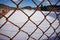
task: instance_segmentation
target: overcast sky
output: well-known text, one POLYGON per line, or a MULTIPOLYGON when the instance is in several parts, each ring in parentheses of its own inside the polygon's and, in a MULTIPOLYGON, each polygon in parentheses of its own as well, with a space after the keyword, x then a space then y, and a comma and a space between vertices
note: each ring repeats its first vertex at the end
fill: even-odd
MULTIPOLYGON (((24 7, 24 6, 31 6, 31 7, 35 7, 36 5, 32 2, 32 0, 23 0, 23 2, 20 4, 20 7, 24 7)), ((14 3, 11 2, 10 0, 0 0, 0 4, 5 4, 14 7, 16 6, 14 3)), ((43 2, 43 5, 47 6, 46 5, 50 5, 49 2, 46 0, 43 2)), ((54 4, 59 0, 50 0, 51 3, 54 4)), ((37 6, 38 4, 41 3, 42 0, 34 0, 37 3, 37 6)), ((19 2, 19 0, 12 0, 15 1, 17 3, 19 2)), ((57 5, 60 5, 60 2, 57 5)), ((21 0, 20 0, 21 1, 21 0)))

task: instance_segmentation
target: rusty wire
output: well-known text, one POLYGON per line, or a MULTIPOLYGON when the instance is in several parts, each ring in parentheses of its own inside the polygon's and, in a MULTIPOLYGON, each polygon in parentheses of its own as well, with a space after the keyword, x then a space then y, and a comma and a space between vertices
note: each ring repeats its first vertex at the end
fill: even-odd
MULTIPOLYGON (((5 15, 1 14, 2 16, 6 18, 6 22, 5 22, 1 25, 0 29, 8 22, 12 24, 19 29, 18 30, 18 31, 12 38, 4 34, 0 33, 0 35, 2 35, 10 39, 11 40, 13 40, 14 39, 16 35, 19 35, 17 34, 21 31, 27 34, 28 36, 27 40, 29 40, 29 38, 33 38, 31 39, 36 40, 36 38, 34 38, 31 36, 34 32, 35 34, 35 32, 37 29, 41 30, 43 34, 40 36, 38 40, 40 40, 42 37, 44 35, 48 38, 47 40, 49 40, 50 37, 55 33, 57 34, 57 36, 59 39, 60 40, 60 37, 58 35, 60 32, 58 33, 55 31, 59 28, 60 24, 60 20, 58 18, 58 17, 60 14, 58 15, 55 10, 54 11, 56 15, 56 18, 52 23, 46 18, 50 13, 51 13, 52 9, 54 9, 54 6, 51 4, 50 0, 47 0, 49 3, 53 8, 52 7, 49 11, 50 12, 46 15, 43 14, 42 10, 39 11, 44 15, 44 19, 38 24, 37 24, 33 21, 30 19, 35 13, 39 8, 39 6, 46 0, 43 0, 38 6, 37 3, 36 4, 34 0, 30 0, 37 6, 34 12, 29 16, 24 12, 21 8, 19 9, 19 5, 25 0, 20 1, 17 5, 13 0, 10 0, 16 5, 16 9, 7 17, 5 15), (16 10, 18 10, 18 9, 22 12, 28 17, 28 20, 20 27, 9 20, 9 18, 13 15, 16 10), (20 30, 28 23, 26 22, 31 21, 36 27, 36 28, 30 35, 29 33, 24 31, 25 30, 20 30), (38 27, 45 19, 49 24, 50 26, 44 31, 40 28, 38 27), (45 33, 50 29, 48 28, 52 27, 54 31, 49 37, 47 34, 45 34, 45 33), (59 24, 56 29, 51 25, 56 21, 57 18, 58 22, 59 20, 59 24)), ((59 3, 60 1, 60 0, 58 0, 56 4, 55 5, 59 3)), ((55 37, 55 39, 56 39, 56 38, 55 37)))

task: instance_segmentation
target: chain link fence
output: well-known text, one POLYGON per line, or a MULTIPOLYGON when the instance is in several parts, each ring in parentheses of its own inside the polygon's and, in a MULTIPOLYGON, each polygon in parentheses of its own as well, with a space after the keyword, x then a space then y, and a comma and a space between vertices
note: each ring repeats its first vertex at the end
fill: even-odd
MULTIPOLYGON (((16 9, 14 9, 14 11, 7 17, 4 14, 0 14, 1 15, 1 17, 4 17, 6 21, 2 25, 0 25, 0 29, 2 29, 4 25, 8 22, 11 23, 13 25, 18 28, 18 31, 16 33, 14 33, 14 36, 11 37, 7 35, 2 33, 0 33, 0 35, 4 36, 10 39, 10 40, 13 40, 20 32, 23 32, 23 33, 27 34, 28 37, 27 38, 26 40, 30 40, 30 37, 32 40, 41 40, 42 37, 44 38, 43 36, 46 36, 47 37, 47 39, 45 39, 45 40, 52 40, 51 37, 54 33, 56 34, 54 40, 56 40, 57 39, 57 40, 60 40, 60 31, 58 32, 56 30, 59 30, 59 27, 60 27, 60 20, 59 17, 60 17, 60 13, 59 14, 57 13, 55 6, 52 5, 52 3, 50 2, 50 0, 47 0, 52 7, 52 8, 50 8, 49 13, 47 15, 45 15, 42 10, 39 10, 40 8, 40 6, 45 0, 42 0, 42 2, 39 5, 35 2, 35 0, 31 0, 34 3, 34 5, 36 5, 35 11, 30 16, 25 13, 19 6, 25 0, 20 0, 20 2, 19 3, 17 3, 12 0, 9 0, 16 5, 16 9), (20 10, 24 15, 27 16, 28 19, 25 21, 25 23, 23 23, 23 25, 20 27, 16 24, 11 21, 9 19, 12 15, 14 15, 15 12, 16 12, 16 10, 20 10), (35 23, 34 20, 31 19, 32 16, 37 12, 38 9, 42 14, 44 16, 43 20, 38 24, 35 23), (28 32, 25 31, 25 30, 22 30, 22 28, 24 28, 24 26, 30 21, 32 23, 35 25, 36 28, 33 31, 32 33, 29 34, 28 32), (46 20, 49 23, 50 26, 46 30, 43 30, 39 27, 42 24, 42 25, 44 25, 42 24, 46 20), (51 23, 47 18, 48 15, 51 14, 52 11, 55 13, 56 16, 55 20, 52 19, 53 20, 51 23), (39 33, 35 34, 36 36, 38 36, 39 38, 37 39, 37 38, 35 38, 32 36, 37 30, 41 30, 39 32, 42 32, 41 36, 39 37, 40 34, 39 35, 37 35, 39 33), (51 31, 52 33, 48 36, 46 33, 51 28, 53 29, 53 32, 51 31), (58 24, 56 28, 54 28, 54 26, 52 26, 53 23, 55 23, 56 20, 58 20, 58 24), (58 38, 58 39, 57 38, 58 38)), ((60 2, 60 0, 58 0, 55 5, 57 5, 60 2)), ((21 37, 22 35, 17 38, 21 37)), ((0 18, 1 20, 2 18, 0 18)), ((2 40, 1 38, 0 40, 2 40)), ((21 40, 20 38, 19 40, 21 40)), ((47 26, 48 24, 46 25, 47 26)), ((26 27, 28 29, 28 28, 26 27)), ((41 20, 41 19, 40 19, 41 20)), ((17 22, 17 21, 16 21, 17 22)), ((30 26, 30 25, 29 25, 30 26)), ((8 30, 9 31, 9 30, 8 30)), ((29 31, 29 30, 28 30, 29 31)), ((32 31, 32 30, 31 30, 32 31)), ((53 38, 53 37, 52 38, 53 38)), ((17 39, 18 40, 18 39, 17 39)), ((25 39, 24 40, 25 40, 25 39)), ((43 39, 44 40, 44 39, 43 39)))

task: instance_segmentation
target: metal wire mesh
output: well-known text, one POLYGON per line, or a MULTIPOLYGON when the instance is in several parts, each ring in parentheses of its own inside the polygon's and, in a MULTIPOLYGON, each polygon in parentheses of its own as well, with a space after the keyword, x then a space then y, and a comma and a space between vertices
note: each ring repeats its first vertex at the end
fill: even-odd
MULTIPOLYGON (((32 38, 34 40, 41 40, 41 38, 45 35, 48 39, 46 40, 50 40, 50 38, 55 32, 56 34, 56 36, 54 40, 58 37, 58 40, 60 40, 59 34, 60 32, 58 34, 56 31, 60 26, 60 20, 58 17, 60 14, 57 14, 55 10, 56 9, 52 4, 50 1, 51 0, 47 0, 52 7, 49 11, 49 12, 46 16, 42 11, 41 9, 40 12, 44 15, 44 19, 38 24, 37 24, 32 20, 31 19, 31 18, 40 7, 39 6, 46 0, 43 0, 38 6, 37 4, 34 0, 30 0, 37 6, 34 12, 29 16, 20 8, 19 9, 19 5, 25 0, 21 0, 18 4, 16 3, 12 0, 11 1, 16 5, 16 9, 7 17, 5 15, 1 14, 0 15, 4 17, 5 19, 6 17, 6 22, 5 22, 1 25, 0 29, 8 22, 12 24, 19 29, 18 30, 18 31, 12 38, 4 34, 0 33, 0 35, 2 35, 10 39, 11 40, 13 40, 19 33, 21 31, 26 34, 28 35, 28 36, 27 40, 29 40, 29 38, 32 38), (28 20, 20 27, 14 23, 9 20, 9 18, 13 15, 16 10, 19 10, 25 14, 26 17, 27 15, 28 20), (23 30, 21 30, 30 20, 36 27, 36 29, 30 34, 27 32, 23 30), (52 10, 53 10, 56 15, 56 19, 52 22, 49 21, 46 17, 50 14, 52 10), (38 26, 41 25, 44 20, 46 20, 49 24, 50 26, 44 31, 38 26), (37 39, 31 36, 32 35, 34 34, 37 29, 41 30, 43 34, 37 39), (45 34, 50 28, 51 27, 54 31, 49 37, 47 34, 45 34), (59 22, 58 21, 59 24, 55 29, 52 25, 57 19, 59 22)), ((55 5, 59 3, 60 1, 60 0, 58 0, 55 5)), ((20 40, 20 39, 19 38, 19 40, 20 40)))

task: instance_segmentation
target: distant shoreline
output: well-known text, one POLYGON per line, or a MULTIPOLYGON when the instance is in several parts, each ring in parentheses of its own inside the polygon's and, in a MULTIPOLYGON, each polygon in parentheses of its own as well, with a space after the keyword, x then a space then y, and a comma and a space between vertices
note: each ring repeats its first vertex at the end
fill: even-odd
POLYGON ((26 6, 22 8, 18 8, 18 9, 17 8, 8 6, 9 5, 1 4, 0 5, 0 10, 3 9, 13 10, 12 9, 14 10, 17 9, 17 10, 23 9, 27 9, 32 10, 30 9, 36 10, 36 9, 40 11, 40 10, 43 11, 51 11, 49 10, 54 11, 60 12, 60 4, 59 6, 55 5, 51 6, 51 5, 39 7, 39 8, 36 7, 26 6), (53 10, 53 8, 54 8, 54 9, 53 10))

